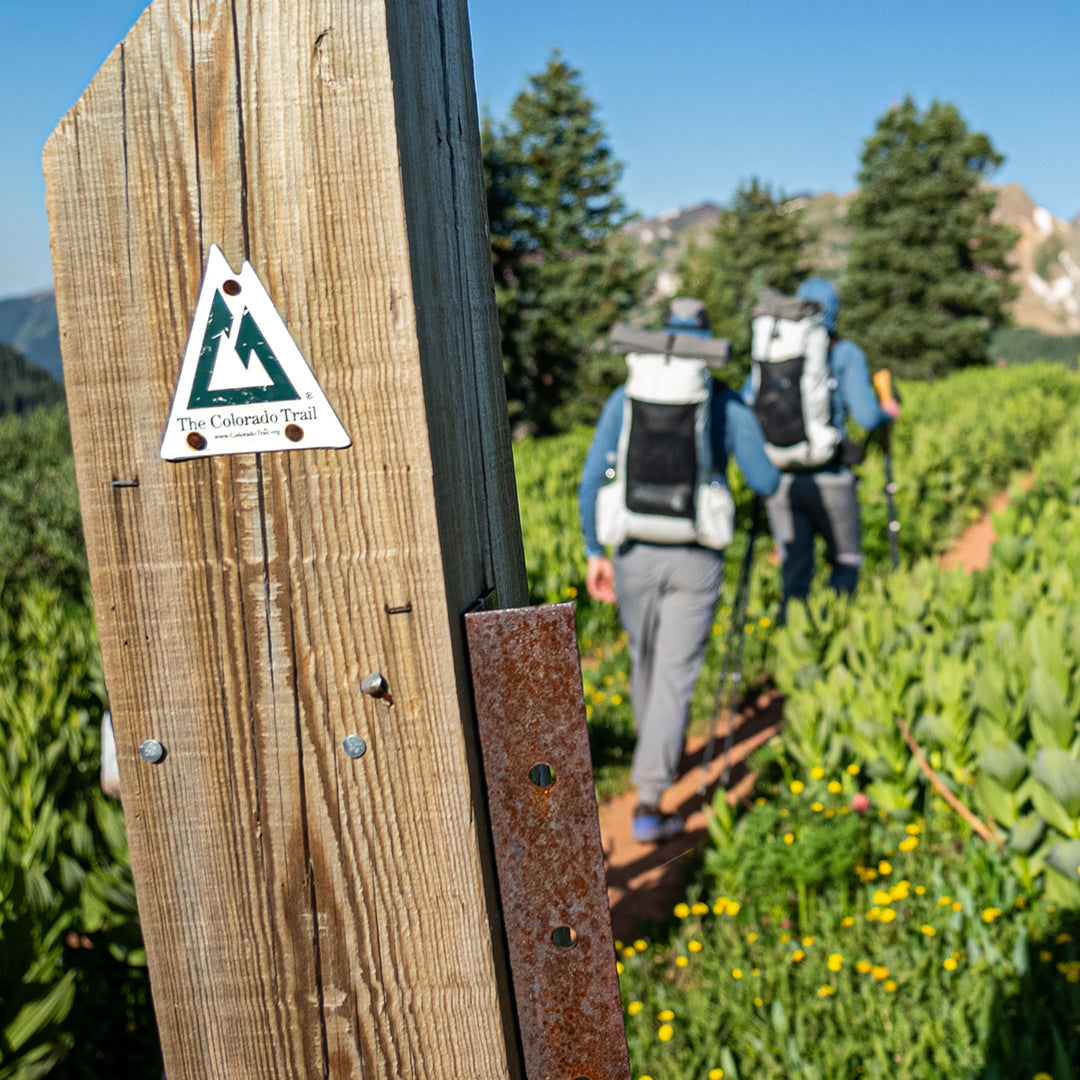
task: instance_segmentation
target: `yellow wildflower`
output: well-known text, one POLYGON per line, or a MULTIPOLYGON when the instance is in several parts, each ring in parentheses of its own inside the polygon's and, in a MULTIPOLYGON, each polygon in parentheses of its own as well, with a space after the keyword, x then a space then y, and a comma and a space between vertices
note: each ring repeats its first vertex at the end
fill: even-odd
POLYGON ((909 852, 915 849, 918 845, 918 839, 914 836, 909 836, 899 843, 898 848, 904 852, 909 852))
POLYGON ((726 908, 727 914, 733 917, 737 915, 741 909, 741 905, 737 902, 733 901, 728 901, 726 908))
POLYGON ((936 929, 932 926, 928 924, 924 924, 921 928, 921 932, 926 936, 931 937, 936 935, 936 929))
POLYGON ((861 960, 856 963, 856 970, 861 974, 866 974, 870 972, 872 966, 867 960, 861 960))
POLYGON ((675 964, 677 967, 684 968, 689 965, 689 961, 687 957, 681 955, 675 958, 675 964))
POLYGON ((866 918, 869 921, 876 921, 880 919, 882 908, 875 906, 870 909, 867 913, 866 918))
POLYGON ((828 792, 832 794, 839 794, 843 788, 839 781, 830 781, 827 787, 828 792))
POLYGON ((634 1000, 628 1003, 627 1010, 629 1016, 635 1016, 643 1009, 643 1003, 637 1000, 634 1000))
POLYGON ((813 945, 815 939, 811 936, 807 936, 802 939, 802 943, 804 947, 809 947, 813 945))
POLYGON ((709 1080, 723 1080, 724 1075, 724 1070, 721 1068, 713 1068, 708 1075, 709 1080))
POLYGON ((884 984, 884 989, 890 993, 895 992, 898 988, 898 984, 893 980, 889 979, 884 984))
POLYGON ((780 935, 780 939, 781 943, 786 943, 790 942, 791 938, 790 934, 786 932, 780 935))
POLYGON ((709 909, 707 904, 699 901, 693 904, 690 909, 690 912, 695 915, 703 915, 708 913, 709 909))
POLYGON ((893 898, 891 892, 879 889, 875 891, 873 898, 875 905, 886 905, 890 904, 893 898))
POLYGON ((892 870, 892 865, 886 860, 881 860, 878 865, 878 872, 883 876, 887 876, 892 870))
POLYGON ((732 970, 732 977, 737 980, 741 980, 743 976, 743 972, 741 968, 736 968, 732 970))
POLYGON ((685 903, 679 903, 674 906, 673 912, 676 917, 680 919, 685 919, 690 913, 690 907, 685 903))
POLYGON ((639 952, 643 952, 647 950, 648 947, 646 942, 642 939, 636 939, 633 944, 635 949, 639 952))
POLYGON ((855 919, 851 916, 846 916, 842 921, 842 925, 846 927, 854 926, 855 919))
POLYGON ((668 1022, 674 1020, 675 1016, 674 1012, 671 1010, 663 1010, 657 1015, 657 1019, 662 1022, 668 1022))
POLYGON ((823 803, 818 802, 814 802, 811 806, 812 811, 816 813, 821 813, 824 809, 823 803))
POLYGON ((826 984, 820 987, 817 992, 817 996, 820 998, 824 998, 835 994, 836 992, 832 986, 826 984))
POLYGON ((919 836, 923 830, 921 826, 916 824, 907 824, 905 827, 905 832, 910 836, 919 836))
POLYGON ((688 942, 687 947, 688 951, 695 953, 702 951, 703 945, 699 940, 692 940, 688 942))
POLYGON ((927 891, 925 886, 921 885, 917 885, 915 888, 915 893, 920 896, 924 895, 927 891))
POLYGON ((624 966, 621 961, 617 961, 616 968, 617 974, 622 975, 624 971, 624 966))
POLYGON ((1064 932, 1058 934, 1055 939, 1055 942, 1059 944, 1069 943, 1073 940, 1071 934, 1064 932))
POLYGON ((633 958, 636 954, 636 950, 632 946, 628 946, 623 949, 622 954, 625 958, 633 958))
POLYGON ((881 981, 887 979, 889 976, 889 971, 887 967, 883 965, 877 965, 872 968, 870 973, 875 980, 881 981))
POLYGON ((750 943, 756 942, 759 936, 754 932, 749 932, 746 939, 750 943))
POLYGON ((825 774, 824 768, 820 766, 814 766, 811 770, 811 776, 815 779, 822 779, 825 774))
POLYGON ((790 783, 790 791, 794 794, 800 794, 804 789, 804 785, 800 780, 795 780, 790 783))
POLYGON ((884 923, 888 923, 896 919, 896 911, 891 908, 886 908, 882 910, 880 917, 880 921, 884 923))
POLYGON ((846 767, 846 771, 849 775, 853 776, 857 776, 861 768, 856 763, 851 763, 846 767))
POLYGON ((763 1000, 759 997, 754 998, 754 1005, 759 1008, 763 1006, 763 1000))
POLYGON ((947 971, 955 971, 958 965, 957 960, 952 957, 944 959, 943 966, 947 971))
POLYGON ((674 1028, 669 1024, 664 1024, 657 1030, 657 1038, 662 1042, 670 1041, 674 1034, 674 1028))
POLYGON ((1032 1080, 1054 1080, 1050 1073, 1043 1072, 1039 1072, 1033 1076, 1032 1080))
POLYGON ((783 839, 785 844, 791 845, 795 840, 794 834, 790 833, 785 833, 783 839))
POLYGON ((771 624, 771 621, 768 617, 764 616, 759 619, 759 626, 763 629, 769 628, 771 624))
POLYGON ((843 956, 837 953, 829 954, 827 961, 828 970, 835 972, 840 971, 843 965, 843 956))
POLYGON ((938 898, 938 905, 944 907, 951 906, 953 902, 951 897, 947 895, 944 895, 938 898))
POLYGON ((981 916, 983 922, 990 925, 996 918, 1002 914, 1001 909, 994 907, 989 907, 984 909, 981 916))
POLYGON ((796 949, 792 954, 792 961, 796 963, 801 962, 805 956, 805 952, 800 949, 796 949))
POLYGON ((1039 954, 1040 960, 1043 962, 1048 962, 1053 959, 1053 955, 1051 951, 1045 950, 1041 950, 1039 954))
POLYGON ((955 912, 961 912, 963 906, 960 901, 957 901, 952 904, 951 910, 955 912))
POLYGON ((619 694, 614 694, 611 699, 612 705, 617 706, 622 704, 623 700, 622 696, 619 694))

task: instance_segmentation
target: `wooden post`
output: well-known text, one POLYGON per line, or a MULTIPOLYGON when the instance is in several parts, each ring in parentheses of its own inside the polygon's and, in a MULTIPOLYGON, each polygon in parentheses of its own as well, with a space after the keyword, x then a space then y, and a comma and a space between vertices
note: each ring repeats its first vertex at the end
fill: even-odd
POLYGON ((511 1077, 519 1074, 488 868, 461 613, 493 589, 504 606, 526 600, 491 275, 465 0, 155 0, 48 141, 44 160, 66 384, 96 613, 118 747, 123 800, 168 1079, 511 1077), (248 258, 352 440, 352 446, 164 461, 158 454, 207 254, 215 243, 236 270, 248 258), (360 692, 365 675, 381 673, 390 693, 380 699, 360 692), (362 737, 368 752, 354 760, 341 747, 349 735, 362 737), (147 738, 165 748, 156 765, 139 758, 147 738))

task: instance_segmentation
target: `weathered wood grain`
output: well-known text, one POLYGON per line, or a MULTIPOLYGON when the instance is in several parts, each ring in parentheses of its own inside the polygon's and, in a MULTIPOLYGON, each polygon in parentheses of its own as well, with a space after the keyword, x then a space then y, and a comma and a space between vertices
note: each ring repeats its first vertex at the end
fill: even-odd
POLYGON ((525 602, 524 574, 503 397, 464 0, 155 0, 51 138, 44 154, 56 289, 79 488, 102 650, 117 737, 125 812, 169 1080, 214 1077, 508 1077, 519 1073, 508 1021, 476 770, 460 614, 493 588, 506 606, 525 602), (215 242, 234 266, 249 258, 354 442, 350 448, 162 462, 157 454, 208 248, 215 242), (362 696, 359 682, 371 670, 387 677, 393 705, 362 696), (140 761, 136 748, 148 736, 162 741, 168 756, 156 767, 140 761), (364 758, 345 758, 341 739, 355 732, 368 743, 364 758))

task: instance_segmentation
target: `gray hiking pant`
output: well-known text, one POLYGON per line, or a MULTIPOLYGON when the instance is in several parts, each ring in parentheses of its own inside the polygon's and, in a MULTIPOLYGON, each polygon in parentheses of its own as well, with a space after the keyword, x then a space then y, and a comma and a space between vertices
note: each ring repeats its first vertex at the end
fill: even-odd
POLYGON ((826 543, 826 558, 831 568, 830 585, 838 593, 854 591, 863 559, 861 540, 861 518, 854 474, 848 469, 808 473, 783 473, 777 490, 766 502, 770 526, 780 557, 784 600, 807 597, 814 574, 814 536, 821 535, 826 543))
POLYGON ((631 773, 640 803, 657 804, 662 793, 675 781, 682 753, 691 697, 702 666, 724 572, 722 552, 691 546, 662 546, 637 543, 614 558, 615 584, 621 621, 628 634, 631 653, 631 697, 637 734, 631 773))

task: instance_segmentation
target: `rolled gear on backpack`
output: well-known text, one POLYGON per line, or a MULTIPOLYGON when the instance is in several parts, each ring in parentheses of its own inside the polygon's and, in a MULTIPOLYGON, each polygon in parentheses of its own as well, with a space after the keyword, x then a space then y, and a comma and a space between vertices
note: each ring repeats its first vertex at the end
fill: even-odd
POLYGON ((831 405, 830 334, 819 303, 786 295, 772 288, 763 288, 752 318, 751 373, 755 412, 766 441, 766 452, 774 464, 781 469, 808 469, 827 464, 835 458, 843 433, 833 426, 831 405))

